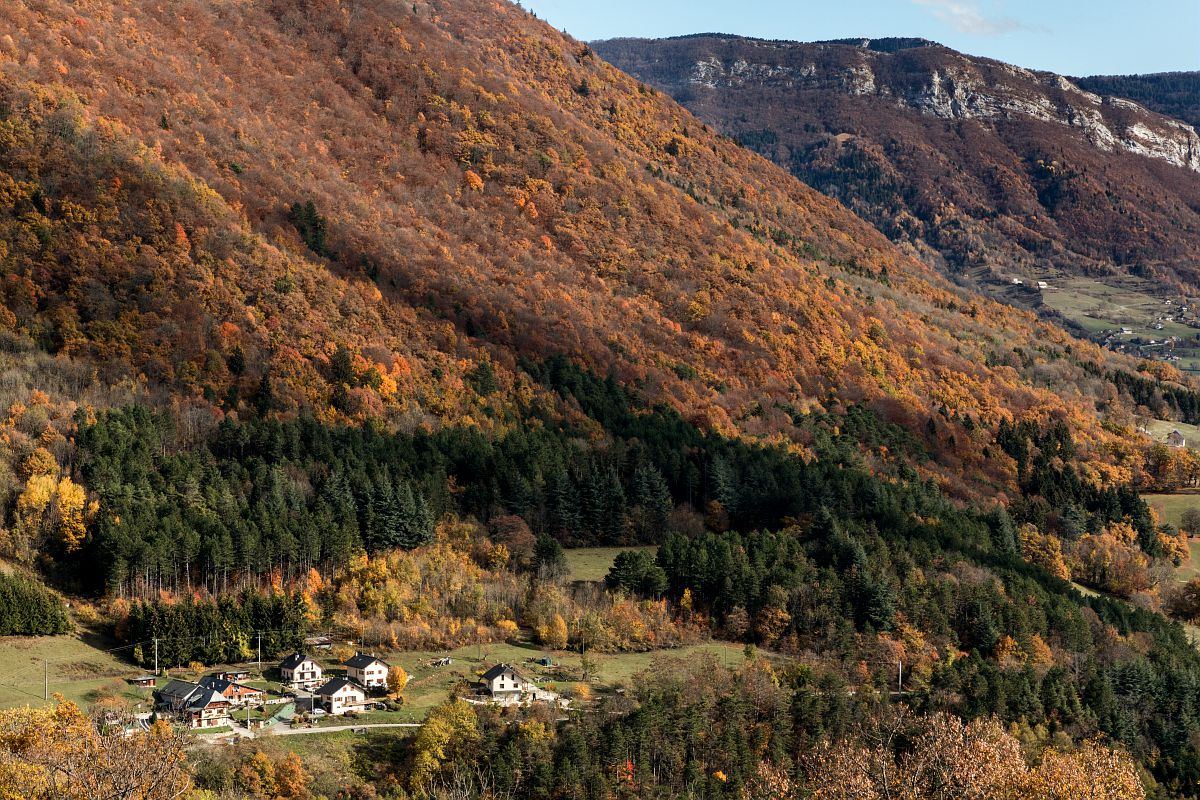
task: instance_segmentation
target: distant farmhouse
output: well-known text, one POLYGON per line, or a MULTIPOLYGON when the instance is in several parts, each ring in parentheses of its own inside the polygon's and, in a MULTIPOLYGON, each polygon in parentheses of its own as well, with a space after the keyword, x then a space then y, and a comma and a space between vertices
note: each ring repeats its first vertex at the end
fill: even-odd
POLYGON ((360 651, 344 662, 347 672, 347 676, 362 686, 368 688, 386 688, 389 665, 373 655, 369 655, 360 651))
POLYGON ((1182 433, 1177 428, 1169 433, 1166 438, 1166 443, 1169 447, 1178 448, 1182 448, 1186 446, 1186 440, 1182 433))
POLYGON ((294 689, 310 690, 320 685, 324 680, 323 668, 306 654, 297 652, 284 659, 279 666, 282 681, 294 689))
POLYGON ((533 686, 515 668, 507 664, 501 663, 494 666, 484 673, 482 678, 493 700, 505 704, 519 702, 522 694, 533 686))

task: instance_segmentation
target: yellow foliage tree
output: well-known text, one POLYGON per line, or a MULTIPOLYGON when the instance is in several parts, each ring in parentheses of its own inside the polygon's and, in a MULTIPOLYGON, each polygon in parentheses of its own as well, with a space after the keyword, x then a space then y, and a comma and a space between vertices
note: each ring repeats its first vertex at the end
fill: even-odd
POLYGON ((1063 556, 1061 542, 1057 537, 1043 534, 1032 524, 1026 524, 1019 527, 1018 534, 1022 558, 1029 562, 1045 569, 1053 575, 1064 580, 1069 580, 1070 573, 1063 556))
POLYGON ((561 614, 555 613, 547 624, 539 628, 538 632, 541 643, 552 649, 560 650, 566 648, 568 641, 568 629, 565 621, 561 614))
POLYGON ((464 700, 454 700, 438 706, 431 712, 414 740, 412 768, 410 775, 410 787, 417 793, 425 792, 442 771, 444 766, 460 752, 469 752, 479 736, 478 725, 474 710, 464 700))
POLYGON ((58 465, 53 455, 46 448, 39 447, 29 454, 21 465, 21 474, 27 478, 37 475, 55 475, 58 471, 58 465))
POLYGON ((68 477, 64 477, 58 482, 55 493, 55 503, 57 511, 57 533, 60 542, 67 553, 73 553, 79 550, 86 536, 85 509, 86 499, 84 489, 75 483, 68 477))
POLYGON ((235 784, 240 791, 254 798, 275 798, 277 785, 275 766, 266 754, 259 750, 239 766, 235 776, 235 784))
POLYGON ((130 734, 125 731, 130 720, 95 720, 82 713, 76 705, 60 700, 56 707, 41 709, 24 708, 0 711, 0 800, 176 800, 191 787, 183 741, 166 722, 159 721, 146 731, 135 728, 130 734))
POLYGON ((387 675, 387 687, 390 692, 395 695, 401 694, 409 681, 409 677, 406 671, 398 665, 390 665, 387 675))

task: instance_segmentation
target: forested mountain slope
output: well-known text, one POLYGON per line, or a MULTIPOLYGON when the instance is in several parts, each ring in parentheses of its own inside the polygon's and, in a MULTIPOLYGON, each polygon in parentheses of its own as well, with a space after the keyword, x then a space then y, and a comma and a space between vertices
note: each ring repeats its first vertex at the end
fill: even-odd
POLYGON ((773 159, 812 186, 840 200, 899 243, 907 243, 948 271, 995 284, 1061 275, 1137 275, 1156 278, 1162 288, 1200 285, 1196 267, 1200 229, 1200 138, 1190 124, 1132 103, 1113 83, 1092 83, 1096 95, 1063 77, 966 55, 925 40, 851 40, 813 43, 773 42, 725 36, 700 35, 663 40, 615 40, 592 45, 602 57, 675 97, 707 123, 773 159))
MULTIPOLYGON (((100 605, 95 613, 139 665, 246 660, 261 638, 265 658, 299 646, 316 629, 421 652, 506 641, 610 653, 667 647, 716 635, 779 653, 772 662, 748 651, 742 668, 667 667, 593 703, 587 675, 572 689, 581 713, 440 705, 421 733, 338 771, 329 794, 434 797, 453 780, 467 797, 769 797, 762 785, 818 787, 862 775, 868 758, 911 767, 914 753, 954 754, 925 743, 938 729, 997 750, 1010 797, 1070 766, 1119 780, 1113 798, 1139 797, 1134 759, 1160 797, 1190 793, 1200 777, 1200 655, 1160 609, 1177 609, 1170 568, 1187 554, 1177 530, 1160 524, 1133 488, 1200 465, 1150 446, 1133 431, 1138 409, 1195 414, 1200 398, 1171 367, 1138 365, 953 285, 850 212, 515 6, 487 1, 10 2, 0 37, 0 404, 1 555, 100 605), (659 545, 622 558, 607 586, 573 584, 563 576, 563 545, 659 545), (891 708, 892 664, 904 663, 904 711, 891 708), (888 725, 895 749, 869 744, 888 725), (1129 756, 1082 743, 1102 736, 1129 756), (1072 578, 1107 593, 1083 598, 1072 578)), ((249 770, 197 769, 205 790, 242 792, 249 770)), ((915 786, 944 782, 931 770, 915 786)))
MULTIPOLYGON (((513 6, 480 3, 311 2, 134 4, 12 3, 4 39, 7 200, 6 262, 14 324, 53 351, 83 355, 181 393, 193 407, 259 413, 306 407, 328 419, 379 417, 401 425, 466 418, 487 423, 522 393, 518 359, 564 353, 643 387, 651 399, 670 402, 700 425, 751 436, 798 436, 791 414, 832 402, 870 401, 899 423, 918 428, 943 409, 951 430, 966 416, 990 426, 1012 414, 1068 419, 1083 446, 1127 480, 1136 469, 1128 450, 1096 422, 1115 397, 1095 368, 1106 356, 1027 316, 955 290, 842 207, 706 128, 679 108, 513 6), (470 378, 482 368, 496 379, 482 394, 470 378)), ((958 482, 967 463, 1003 482, 1012 467, 986 462, 983 443, 960 429, 942 475, 958 482)))

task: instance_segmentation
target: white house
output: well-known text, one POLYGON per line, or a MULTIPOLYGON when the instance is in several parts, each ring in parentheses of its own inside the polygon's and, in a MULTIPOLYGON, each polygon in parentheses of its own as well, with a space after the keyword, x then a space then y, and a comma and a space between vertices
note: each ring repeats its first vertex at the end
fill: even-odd
POLYGON ((368 688, 386 688, 389 665, 377 657, 363 653, 360 651, 344 662, 348 676, 362 686, 368 688))
POLYGON ((502 663, 494 666, 483 674, 483 680, 487 687, 493 700, 504 703, 519 702, 523 694, 536 688, 529 682, 511 665, 502 663))
POLYGON ((1166 438, 1166 443, 1169 447, 1182 448, 1186 446, 1186 439, 1180 431, 1176 429, 1171 431, 1166 438))
POLYGON ((321 684, 324 679, 323 670, 320 665, 303 653, 294 653, 282 661, 279 666, 282 681, 295 689, 304 689, 309 690, 321 684))
POLYGON ((351 711, 362 711, 367 703, 365 692, 351 680, 346 677, 338 677, 329 681, 316 690, 315 694, 325 708, 330 714, 339 715, 351 711))
POLYGON ((491 697, 492 702, 507 706, 530 702, 543 702, 565 704, 556 693, 540 688, 522 676, 515 668, 508 664, 502 663, 494 666, 482 675, 482 679, 491 697))

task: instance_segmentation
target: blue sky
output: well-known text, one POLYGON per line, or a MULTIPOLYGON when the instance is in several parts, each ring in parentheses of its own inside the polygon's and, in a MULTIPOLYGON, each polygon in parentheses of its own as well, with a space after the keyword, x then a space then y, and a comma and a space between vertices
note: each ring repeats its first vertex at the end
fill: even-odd
POLYGON ((522 0, 522 4, 550 23, 582 40, 629 36, 658 37, 700 32, 722 32, 767 38, 809 40, 849 37, 921 36, 965 52, 1070 75, 1118 74, 1200 69, 1200 0, 790 0, 522 0))

